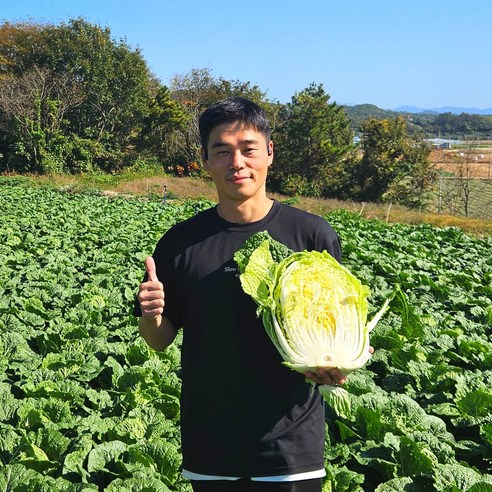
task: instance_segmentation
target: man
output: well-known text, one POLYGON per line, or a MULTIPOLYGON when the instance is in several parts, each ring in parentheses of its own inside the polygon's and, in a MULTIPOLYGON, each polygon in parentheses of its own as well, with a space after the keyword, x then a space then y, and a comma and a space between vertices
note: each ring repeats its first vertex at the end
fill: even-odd
MULTIPOLYGON (((163 351, 174 339, 178 329, 183 329, 181 415, 183 475, 191 480, 194 491, 280 491, 319 492, 324 474, 324 407, 319 393, 303 376, 283 366, 279 355, 256 314, 256 304, 241 289, 238 270, 232 256, 253 233, 267 230, 271 236, 294 250, 325 250, 340 260, 340 247, 338 236, 324 219, 270 199, 266 193, 267 172, 274 156, 268 121, 262 109, 250 101, 238 97, 226 99, 208 108, 199 120, 203 164, 212 177, 218 193, 218 204, 171 228, 159 241, 153 255, 146 260, 147 275, 140 287, 135 312, 141 317, 140 333, 150 346, 163 351)), ((317 384, 342 384, 345 380, 337 370, 305 374, 317 384)))

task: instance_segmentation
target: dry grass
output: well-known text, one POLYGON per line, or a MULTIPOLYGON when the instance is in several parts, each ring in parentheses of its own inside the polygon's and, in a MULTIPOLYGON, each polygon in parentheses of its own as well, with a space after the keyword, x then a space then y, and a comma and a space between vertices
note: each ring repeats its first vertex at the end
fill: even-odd
MULTIPOLYGON (((426 223, 438 227, 452 226, 460 228, 467 232, 480 236, 492 234, 492 221, 460 217, 442 214, 435 214, 413 210, 402 206, 385 204, 364 203, 307 197, 299 197, 292 201, 294 206, 318 215, 324 215, 332 211, 343 209, 371 219, 378 219, 395 223, 420 224, 426 223)), ((210 181, 197 179, 169 177, 154 177, 152 178, 142 178, 122 183, 111 189, 120 193, 143 194, 154 193, 162 196, 165 185, 169 197, 182 199, 195 198, 206 198, 216 201, 217 197, 215 189, 210 181)), ((287 197, 275 194, 268 195, 279 200, 285 200, 287 197)))
MULTIPOLYGON (((377 219, 392 223, 421 224, 429 224, 436 227, 444 227, 451 226, 460 228, 466 232, 479 236, 492 235, 492 221, 418 211, 395 205, 367 203, 363 203, 306 197, 299 197, 294 200, 290 200, 294 206, 318 215, 324 215, 332 211, 343 209, 370 219, 377 219)), ((208 199, 216 201, 217 197, 213 184, 208 180, 193 178, 182 178, 160 175, 156 176, 126 178, 121 181, 109 179, 107 183, 99 181, 93 178, 82 180, 78 177, 68 176, 58 176, 50 179, 54 184, 68 187, 90 187, 123 194, 138 195, 156 195, 163 196, 165 188, 169 198, 182 199, 208 199)), ((270 196, 279 200, 287 200, 285 196, 270 194, 270 196)), ((46 177, 36 177, 38 182, 48 181, 46 177)))
POLYGON ((163 196, 165 189, 169 197, 184 199, 194 199, 207 198, 217 200, 217 196, 212 182, 206 180, 191 178, 182 178, 167 176, 160 176, 158 177, 150 177, 138 178, 127 182, 123 182, 111 187, 111 191, 123 193, 140 194, 155 194, 163 196))

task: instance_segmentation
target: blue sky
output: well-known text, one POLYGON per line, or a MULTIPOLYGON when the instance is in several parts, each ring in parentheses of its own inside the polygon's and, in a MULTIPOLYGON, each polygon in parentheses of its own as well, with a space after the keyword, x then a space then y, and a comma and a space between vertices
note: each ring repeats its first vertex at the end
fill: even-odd
POLYGON ((110 29, 114 39, 124 38, 131 47, 140 49, 150 68, 165 85, 175 75, 184 75, 194 68, 210 68, 214 76, 257 84, 273 100, 288 102, 294 93, 307 87, 311 82, 322 83, 332 100, 340 104, 372 103, 387 110, 406 105, 428 108, 455 106, 466 108, 492 108, 492 38, 491 34, 492 0, 251 0, 240 2, 221 0, 0 0, 0 21, 14 22, 29 19, 57 24, 78 17, 110 29))

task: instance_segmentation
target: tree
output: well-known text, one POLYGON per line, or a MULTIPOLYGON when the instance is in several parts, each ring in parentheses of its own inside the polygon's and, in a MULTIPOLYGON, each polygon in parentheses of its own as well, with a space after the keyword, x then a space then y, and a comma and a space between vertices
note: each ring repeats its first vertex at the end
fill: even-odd
POLYGON ((46 26, 39 23, 29 22, 21 22, 13 24, 5 21, 0 27, 0 78, 9 75, 14 75, 19 76, 30 69, 35 65, 39 66, 44 64, 39 62, 40 58, 39 52, 43 50, 45 43, 43 34, 46 26))
POLYGON ((172 98, 169 89, 163 86, 158 89, 156 94, 152 99, 147 115, 144 117, 138 141, 138 149, 145 153, 167 161, 170 151, 168 145, 162 145, 173 132, 185 132, 190 122, 190 117, 182 104, 172 98))
POLYGON ((335 103, 329 103, 330 96, 325 91, 322 85, 311 84, 310 86, 293 96, 291 102, 284 107, 279 116, 279 123, 274 135, 276 158, 271 174, 271 186, 277 191, 289 194, 302 194, 329 197, 339 196, 347 184, 348 173, 346 168, 353 150, 353 133, 350 126, 350 122, 343 108, 335 103))
POLYGON ((173 97, 180 101, 187 106, 198 107, 202 110, 218 101, 227 97, 237 96, 241 96, 251 100, 261 105, 265 100, 265 93, 260 90, 258 86, 237 80, 227 80, 221 77, 216 78, 212 74, 212 70, 208 68, 201 68, 199 69, 193 69, 189 72, 183 75, 176 75, 171 82, 171 90, 173 97))
POLYGON ((198 125, 198 119, 201 112, 209 106, 227 97, 238 96, 247 98, 265 107, 266 106, 265 95, 256 85, 252 86, 249 82, 242 82, 238 80, 227 80, 221 77, 215 78, 210 69, 205 68, 191 70, 188 74, 174 76, 171 82, 170 87, 172 98, 181 103, 188 117, 188 125, 184 128, 179 128, 167 134, 165 140, 168 151, 167 158, 170 164, 170 169, 179 175, 186 173, 200 173, 201 169, 198 164, 201 160, 201 146, 198 125))
POLYGON ((93 25, 82 19, 75 19, 50 31, 48 55, 50 64, 55 70, 68 71, 85 87, 87 98, 79 110, 71 115, 72 130, 79 136, 102 144, 105 149, 116 154, 116 158, 131 145, 140 128, 142 118, 146 114, 153 90, 157 89, 157 84, 150 72, 139 50, 132 50, 123 39, 117 42, 113 40, 109 29, 93 25))
MULTIPOLYGON (((385 199, 390 200, 397 198, 400 202, 412 204, 416 190, 420 190, 420 206, 423 199, 423 191, 432 179, 433 175, 428 158, 431 148, 424 140, 417 137, 410 137, 407 132, 406 121, 403 117, 399 116, 391 120, 370 118, 362 126, 363 135, 362 139, 363 155, 358 168, 356 179, 359 187, 358 198, 362 200, 377 201, 385 199)), ((419 203, 413 203, 414 207, 419 203)))
POLYGON ((14 153, 26 163, 23 167, 26 171, 50 173, 56 171, 63 171, 64 163, 64 144, 66 140, 64 134, 66 123, 65 116, 67 112, 81 104, 83 96, 78 85, 66 74, 53 74, 47 69, 42 69, 35 66, 30 70, 17 77, 10 74, 3 77, 0 82, 0 129, 9 137, 14 146, 14 153))
MULTIPOLYGON (((124 155, 130 153, 141 128, 142 120, 147 112, 152 97, 159 85, 149 70, 139 50, 132 50, 124 40, 117 41, 113 40, 109 29, 93 25, 80 18, 57 26, 49 24, 44 25, 28 23, 10 24, 6 23, 0 26, 0 84, 5 85, 7 78, 11 82, 13 77, 19 79, 36 70, 47 70, 53 79, 67 79, 72 87, 77 87, 77 92, 82 95, 77 104, 66 108, 63 118, 63 134, 69 143, 66 152, 68 161, 79 162, 83 169, 90 169, 93 164, 103 169, 113 169, 122 165, 124 155)), ((18 143, 23 136, 18 134, 18 143)))

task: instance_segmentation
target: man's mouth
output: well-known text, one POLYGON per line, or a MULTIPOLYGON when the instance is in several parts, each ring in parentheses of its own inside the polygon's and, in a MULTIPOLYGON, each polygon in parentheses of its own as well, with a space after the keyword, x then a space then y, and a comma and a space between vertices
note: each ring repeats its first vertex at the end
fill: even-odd
POLYGON ((239 183, 248 179, 249 179, 249 176, 236 175, 228 178, 228 182, 229 181, 236 183, 239 183))

